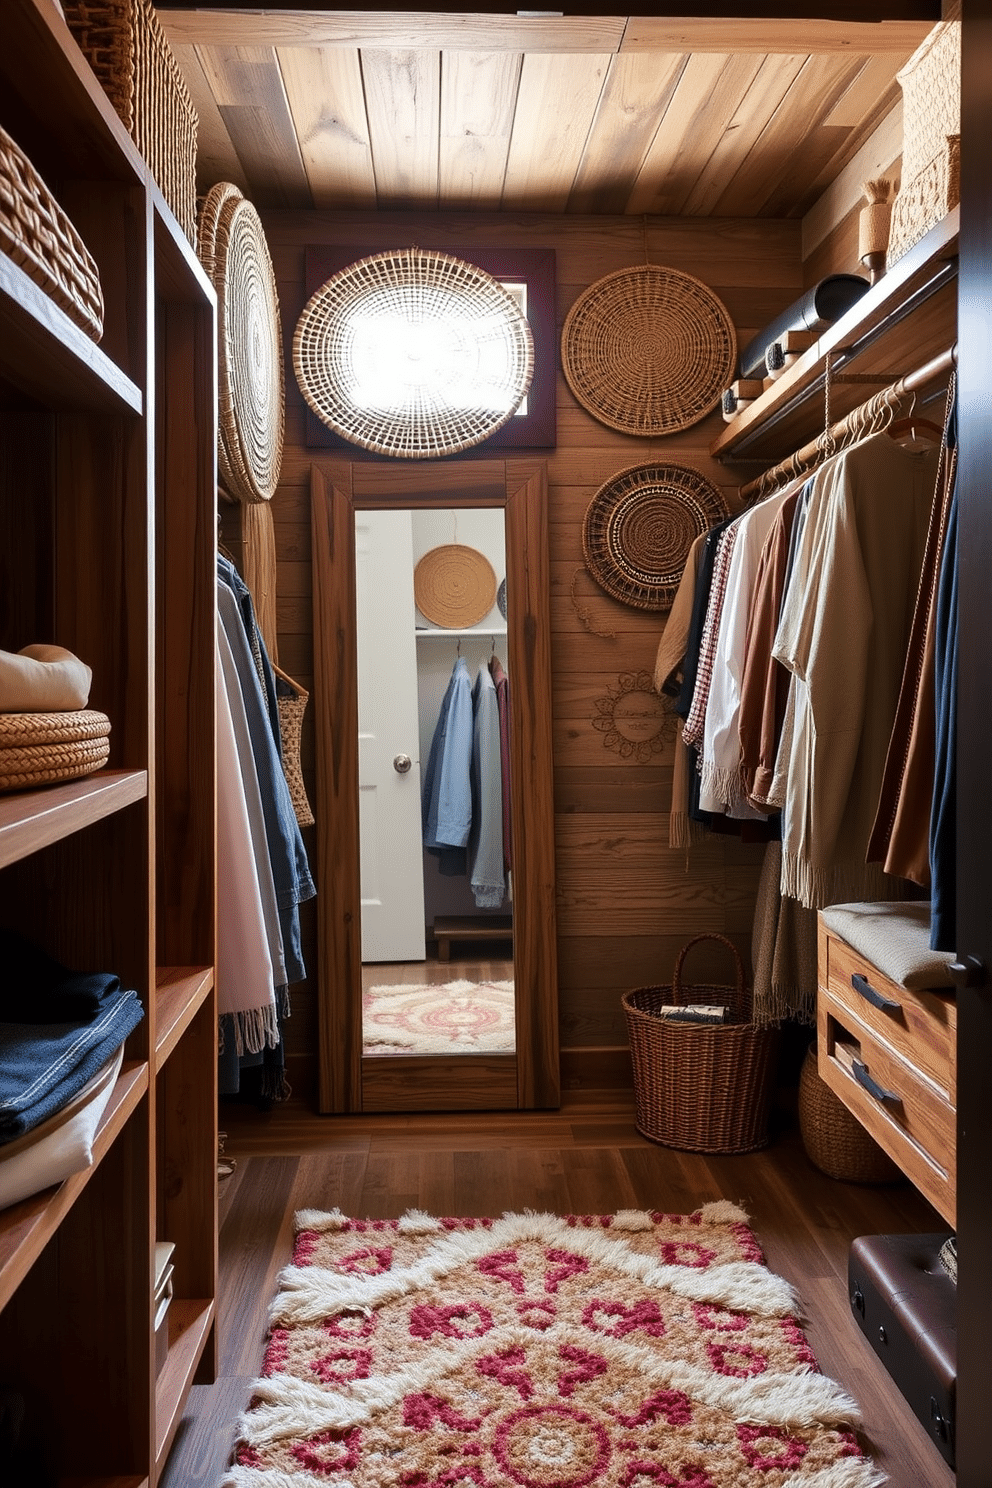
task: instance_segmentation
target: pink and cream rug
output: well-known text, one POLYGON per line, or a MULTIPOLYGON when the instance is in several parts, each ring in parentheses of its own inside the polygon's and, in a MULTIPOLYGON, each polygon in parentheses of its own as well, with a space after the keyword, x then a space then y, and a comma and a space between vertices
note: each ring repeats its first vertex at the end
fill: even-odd
POLYGON ((398 1221, 354 1221, 337 1212, 299 1212, 295 1252, 272 1306, 264 1372, 239 1423, 239 1444, 224 1488, 873 1488, 885 1481, 855 1440, 858 1406, 840 1386, 820 1373, 802 1329, 796 1291, 767 1269, 745 1214, 729 1202, 714 1202, 687 1216, 631 1211, 601 1217, 509 1212, 498 1219, 438 1219, 413 1210, 398 1221))
POLYGON ((370 1055, 400 1053, 407 1054, 514 1053, 514 982, 510 981, 456 981, 434 984, 370 986, 363 994, 363 1051, 370 1055))

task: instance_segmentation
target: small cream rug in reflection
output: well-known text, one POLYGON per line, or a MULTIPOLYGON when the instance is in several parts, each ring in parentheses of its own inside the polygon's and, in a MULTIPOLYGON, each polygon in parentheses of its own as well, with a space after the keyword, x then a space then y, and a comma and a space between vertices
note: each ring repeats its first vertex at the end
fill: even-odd
POLYGON ((476 982, 460 980, 437 984, 378 985, 367 988, 363 995, 363 1044, 365 1054, 415 1054, 512 1053, 514 1049, 514 984, 512 979, 476 982))

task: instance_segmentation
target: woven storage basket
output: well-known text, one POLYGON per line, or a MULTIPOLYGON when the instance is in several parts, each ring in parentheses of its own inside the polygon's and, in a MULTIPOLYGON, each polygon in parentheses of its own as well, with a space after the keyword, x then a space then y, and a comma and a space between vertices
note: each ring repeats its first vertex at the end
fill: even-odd
POLYGON ((937 24, 897 75, 903 94, 903 136, 902 181, 892 207, 886 263, 889 268, 960 202, 960 104, 961 28, 959 20, 937 24))
POLYGON ((0 791, 21 790, 81 777, 103 767, 109 756, 110 719, 94 709, 49 713, 0 713, 0 791))
POLYGON ((141 153, 190 242, 196 246, 196 198, 195 175, 198 119, 189 91, 150 0, 62 0, 66 21, 106 94, 141 153))
POLYGON ((199 221, 199 255, 218 295, 218 466, 221 485, 229 496, 245 504, 270 501, 278 485, 284 446, 285 398, 280 311, 275 275, 262 223, 255 207, 233 183, 221 182, 210 189, 201 206, 199 221))
POLYGON ((303 717, 309 697, 309 692, 277 666, 272 664, 276 680, 276 692, 279 717, 283 770, 285 774, 298 824, 301 828, 314 824, 314 818, 305 787, 301 764, 301 741, 303 717))
POLYGON ((756 1027, 751 1021, 751 989, 746 985, 743 964, 734 944, 721 935, 699 935, 688 941, 679 952, 671 984, 639 987, 622 995, 633 1065, 637 1128, 646 1138, 671 1148, 708 1153, 744 1153, 766 1146, 779 1030, 756 1027), (706 940, 715 940, 731 952, 736 970, 736 984, 684 984, 681 975, 689 949, 706 940), (658 1016, 661 1006, 686 1004, 727 1005, 729 1021, 722 1024, 673 1023, 658 1016))
POLYGON ((598 420, 617 431, 644 436, 671 434, 698 422, 717 406, 734 375, 737 356, 736 332, 728 311, 713 291, 695 277, 666 267, 644 265, 614 272, 592 284, 571 307, 563 327, 561 345, 563 373, 576 399, 598 420))
POLYGON ((104 304, 97 266, 76 229, 51 194, 34 167, 13 139, 0 127, 0 249, 76 323, 96 341, 102 336, 104 304))
POLYGON ((876 1184, 906 1181, 900 1170, 818 1073, 816 1048, 814 1043, 807 1052, 800 1075, 798 1114, 802 1138, 807 1155, 815 1167, 834 1179, 858 1183, 876 1184))

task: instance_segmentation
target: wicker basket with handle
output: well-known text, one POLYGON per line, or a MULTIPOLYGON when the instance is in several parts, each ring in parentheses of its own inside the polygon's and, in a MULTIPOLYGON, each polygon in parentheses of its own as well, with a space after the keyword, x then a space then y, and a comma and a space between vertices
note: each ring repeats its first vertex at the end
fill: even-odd
POLYGON ((907 1181, 895 1163, 843 1103, 818 1072, 815 1042, 806 1053, 800 1076, 798 1113, 801 1135, 807 1156, 816 1168, 836 1180, 867 1184, 897 1183, 907 1181))
POLYGON ((767 1145, 773 1080, 779 1036, 776 1028, 757 1028, 751 1021, 751 996, 740 955, 731 941, 719 934, 701 934, 689 940, 678 953, 671 984, 638 987, 622 997, 633 1064, 637 1128, 648 1139, 681 1150, 714 1153, 744 1153, 767 1145), (714 940, 726 947, 735 962, 735 984, 685 983, 681 975, 688 952, 700 942, 714 940), (659 1015, 660 1007, 689 1005, 726 1006, 728 1021, 719 1024, 671 1022, 659 1015))

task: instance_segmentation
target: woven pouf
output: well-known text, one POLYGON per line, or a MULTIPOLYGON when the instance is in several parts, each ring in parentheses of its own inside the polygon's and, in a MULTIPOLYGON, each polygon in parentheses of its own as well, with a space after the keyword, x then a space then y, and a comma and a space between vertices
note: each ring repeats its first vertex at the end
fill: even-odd
POLYGON ((673 269, 648 264, 611 273, 590 286, 575 302, 564 321, 561 342, 563 372, 574 396, 597 420, 621 432, 646 436, 670 434, 696 423, 716 407, 734 375, 737 356, 736 334, 730 315, 718 296, 697 278, 673 269))
POLYGON ((0 791, 14 791, 79 778, 101 768, 109 757, 110 719, 96 710, 86 710, 46 713, 10 713, 0 715, 0 791))
POLYGON ((802 1138, 807 1155, 815 1167, 834 1179, 862 1184, 880 1184, 906 1181, 902 1172, 820 1076, 818 1072, 815 1044, 807 1052, 800 1075, 798 1114, 802 1138))
POLYGON ((218 462, 220 481, 230 497, 243 502, 269 501, 278 486, 284 443, 285 398, 279 305, 273 266, 258 212, 234 184, 221 182, 211 188, 202 205, 199 220, 199 253, 218 295, 218 462))

